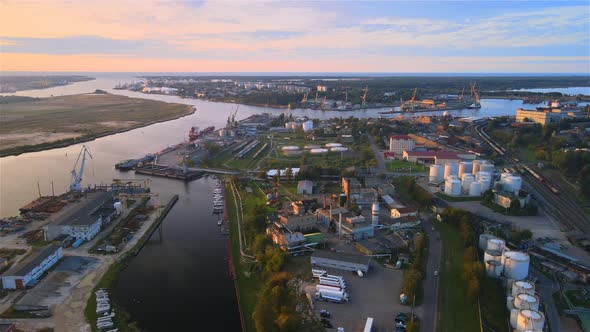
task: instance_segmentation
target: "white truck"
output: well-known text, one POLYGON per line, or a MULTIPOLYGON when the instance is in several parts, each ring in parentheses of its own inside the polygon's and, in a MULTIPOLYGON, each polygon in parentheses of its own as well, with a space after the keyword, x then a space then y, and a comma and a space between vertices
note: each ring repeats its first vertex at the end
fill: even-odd
POLYGON ((338 292, 320 291, 322 292, 317 292, 316 295, 319 299, 330 302, 341 303, 347 301, 348 301, 348 294, 345 292, 338 292))
POLYGON ((344 283, 339 282, 331 280, 320 280, 319 284, 324 285, 335 286, 343 288, 346 288, 346 284, 344 283))

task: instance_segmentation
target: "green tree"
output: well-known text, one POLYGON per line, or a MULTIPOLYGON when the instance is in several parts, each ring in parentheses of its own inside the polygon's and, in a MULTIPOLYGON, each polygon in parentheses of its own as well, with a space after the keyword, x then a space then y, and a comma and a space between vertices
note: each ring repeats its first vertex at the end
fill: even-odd
POLYGON ((289 167, 285 169, 285 179, 288 184, 291 180, 292 176, 293 173, 291 168, 289 167))

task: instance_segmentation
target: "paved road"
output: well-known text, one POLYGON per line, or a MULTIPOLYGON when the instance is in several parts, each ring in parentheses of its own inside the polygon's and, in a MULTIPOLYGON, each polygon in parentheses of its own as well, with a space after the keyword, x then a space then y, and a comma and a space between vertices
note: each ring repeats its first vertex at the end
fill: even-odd
POLYGON ((367 136, 369 140, 372 149, 375 155, 375 156, 377 163, 377 167, 380 171, 384 172, 386 171, 385 164, 384 156, 376 145, 372 135, 368 134, 367 136))
POLYGON ((439 270, 441 258, 441 245, 438 232, 432 228, 431 220, 421 219, 424 228, 429 240, 429 252, 425 278, 423 284, 424 293, 423 300, 423 304, 417 310, 420 315, 421 322, 420 327, 420 332, 432 332, 436 331, 438 322, 438 298, 439 278, 433 275, 435 270, 439 270))

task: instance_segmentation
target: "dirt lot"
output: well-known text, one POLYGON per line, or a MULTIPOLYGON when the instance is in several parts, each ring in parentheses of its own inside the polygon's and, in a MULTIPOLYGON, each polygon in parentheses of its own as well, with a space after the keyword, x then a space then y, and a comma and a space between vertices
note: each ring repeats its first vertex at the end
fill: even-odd
POLYGON ((0 151, 22 147, 54 142, 65 139, 78 138, 84 139, 91 138, 107 133, 121 131, 135 128, 160 121, 169 120, 193 113, 192 107, 188 105, 174 104, 107 94, 85 94, 45 98, 39 100, 4 104, 0 105, 0 117, 2 121, 0 128, 0 151))
MULTIPOLYGON (((410 307, 399 304, 399 295, 403 274, 401 270, 386 269, 372 261, 370 270, 362 279, 352 272, 333 269, 326 269, 329 274, 340 275, 344 277, 349 295, 349 301, 342 304, 330 303, 319 300, 313 300, 314 311, 318 317, 320 309, 325 309, 331 312, 332 316, 330 320, 334 327, 344 327, 344 331, 362 331, 365 325, 367 317, 372 317, 374 320, 372 332, 388 332, 393 331, 394 317, 397 312, 410 312, 410 307)), ((315 284, 306 287, 306 291, 315 293, 315 284)))

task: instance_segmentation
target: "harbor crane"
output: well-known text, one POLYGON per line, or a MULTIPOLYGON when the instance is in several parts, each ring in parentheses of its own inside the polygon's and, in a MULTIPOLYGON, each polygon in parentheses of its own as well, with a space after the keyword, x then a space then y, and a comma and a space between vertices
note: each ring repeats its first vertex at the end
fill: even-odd
POLYGON ((305 93, 301 101, 301 104, 305 104, 306 103, 308 99, 308 94, 310 93, 305 93))
POLYGON ((81 191, 81 183, 83 175, 86 158, 86 153, 91 159, 93 158, 88 148, 84 145, 83 145, 79 154, 76 160, 74 167, 71 172, 72 178, 71 177, 70 191, 81 191), (80 162, 80 168, 76 172, 76 167, 78 164, 80 162), (81 156, 82 157, 81 162, 80 161, 81 156))
POLYGON ((465 87, 463 87, 462 91, 459 97, 458 98, 459 103, 462 103, 463 101, 463 99, 465 87))
POLYGON ((368 86, 366 86, 364 90, 364 93, 362 97, 361 96, 362 102, 362 108, 366 108, 367 104, 366 106, 366 101, 368 90, 368 86))
POLYGON ((240 105, 237 105, 235 111, 228 116, 227 125, 228 128, 236 128, 237 126, 236 116, 240 105))
POLYGON ((471 86, 471 91, 472 99, 473 103, 468 107, 477 109, 481 108, 480 99, 479 93, 476 90, 476 83, 473 83, 471 86))

